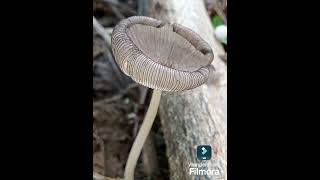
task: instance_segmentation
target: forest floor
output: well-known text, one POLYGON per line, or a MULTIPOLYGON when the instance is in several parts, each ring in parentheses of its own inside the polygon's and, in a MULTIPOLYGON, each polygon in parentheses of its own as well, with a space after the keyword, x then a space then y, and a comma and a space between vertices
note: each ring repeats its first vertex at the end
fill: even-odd
MULTIPOLYGON (((149 104, 152 91, 135 83, 121 72, 115 64, 111 51, 110 44, 108 45, 94 29, 93 31, 93 165, 94 163, 93 171, 108 177, 123 177, 125 164, 131 147, 142 121, 149 104)), ((140 180, 154 179, 159 180, 165 180, 169 179, 169 173, 168 160, 166 154, 166 147, 159 118, 158 116, 153 126, 151 134, 147 141, 141 157, 137 165, 135 177, 140 180)), ((140 9, 138 5, 138 0, 93 0, 93 15, 111 36, 112 29, 121 19, 140 14, 140 9)), ((212 17, 215 13, 212 4, 207 3, 208 14, 212 17)))

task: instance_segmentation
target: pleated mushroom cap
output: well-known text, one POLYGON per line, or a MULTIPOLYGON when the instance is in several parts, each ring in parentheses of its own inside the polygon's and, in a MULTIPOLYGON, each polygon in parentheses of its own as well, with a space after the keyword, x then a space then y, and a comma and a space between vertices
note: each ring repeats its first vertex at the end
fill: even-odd
POLYGON ((114 29, 112 35, 112 50, 116 61, 122 71, 127 75, 131 77, 134 81, 150 88, 165 91, 181 91, 195 88, 205 83, 209 76, 209 66, 213 60, 214 55, 209 45, 197 34, 191 30, 179 24, 168 24, 152 18, 140 16, 135 16, 122 20, 114 29))

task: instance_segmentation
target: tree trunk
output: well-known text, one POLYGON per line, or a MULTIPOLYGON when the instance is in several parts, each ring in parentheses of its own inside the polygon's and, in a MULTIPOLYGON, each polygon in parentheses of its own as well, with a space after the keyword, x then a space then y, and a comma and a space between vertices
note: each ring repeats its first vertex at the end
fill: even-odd
POLYGON ((226 137, 227 126, 227 68, 225 63, 221 60, 219 56, 225 53, 220 43, 215 39, 213 27, 205 9, 203 0, 152 0, 150 4, 150 16, 168 22, 175 22, 183 25, 191 29, 197 33, 212 46, 215 57, 213 63, 215 70, 210 81, 206 84, 192 90, 181 92, 163 92, 159 111, 167 146, 167 155, 169 159, 170 173, 171 180, 216 179, 227 179, 226 171, 227 165, 227 135, 226 137), (212 148, 212 159, 205 161, 198 161, 196 155, 196 147, 199 145, 210 145, 212 148), (204 175, 200 176, 194 175, 190 175, 189 169, 191 163, 201 163, 207 163, 206 167, 200 167, 199 170, 208 169, 214 171, 213 175, 204 175))

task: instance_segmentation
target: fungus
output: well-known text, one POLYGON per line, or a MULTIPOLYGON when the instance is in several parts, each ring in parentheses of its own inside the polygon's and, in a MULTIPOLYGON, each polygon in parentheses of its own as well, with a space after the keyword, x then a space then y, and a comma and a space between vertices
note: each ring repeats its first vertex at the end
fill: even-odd
POLYGON ((205 83, 209 76, 209 69, 214 57, 213 52, 208 43, 203 40, 200 36, 188 28, 176 23, 170 24, 149 17, 139 16, 134 16, 123 20, 117 24, 112 33, 112 50, 116 61, 121 70, 128 76, 138 83, 150 88, 154 89, 149 107, 140 129, 131 149, 125 169, 125 174, 124 176, 126 180, 133 180, 135 167, 145 141, 151 128, 156 115, 159 104, 162 91, 178 92, 195 88, 205 83))

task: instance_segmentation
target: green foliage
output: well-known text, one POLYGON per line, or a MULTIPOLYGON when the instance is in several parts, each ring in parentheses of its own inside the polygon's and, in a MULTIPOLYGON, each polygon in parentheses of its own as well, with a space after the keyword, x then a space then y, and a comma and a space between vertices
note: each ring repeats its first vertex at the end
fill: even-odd
POLYGON ((216 27, 220 25, 223 25, 224 24, 223 20, 218 16, 216 15, 212 17, 212 23, 214 27, 216 27))
MULTIPOLYGON (((221 25, 224 25, 224 23, 222 19, 221 20, 220 16, 216 15, 212 17, 212 23, 215 28, 221 25)), ((227 39, 226 39, 220 42, 224 43, 226 46, 227 44, 227 39)))

